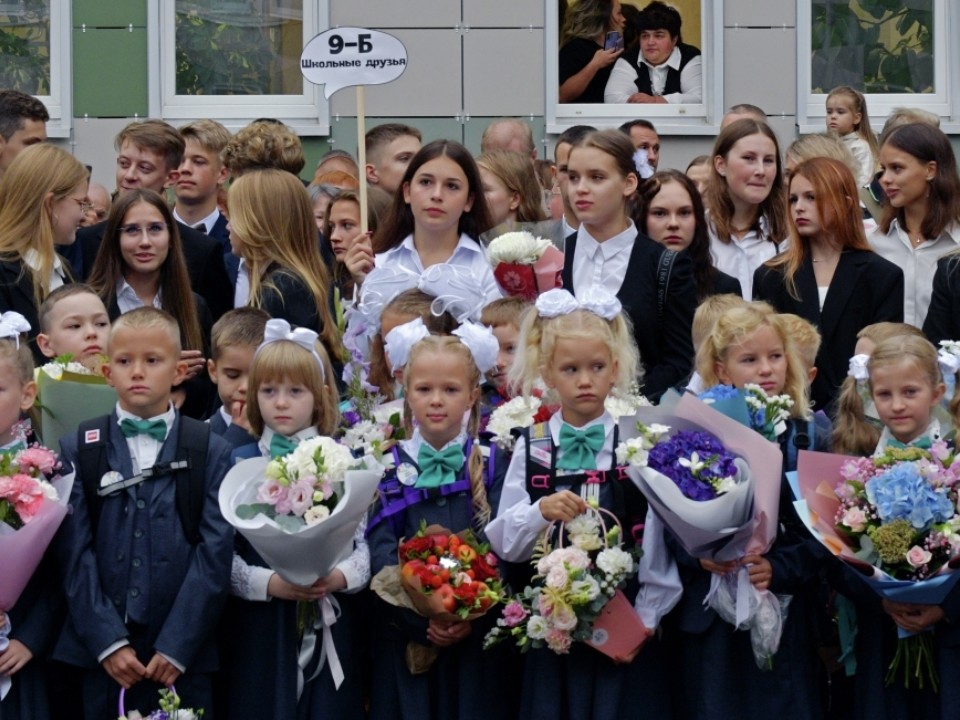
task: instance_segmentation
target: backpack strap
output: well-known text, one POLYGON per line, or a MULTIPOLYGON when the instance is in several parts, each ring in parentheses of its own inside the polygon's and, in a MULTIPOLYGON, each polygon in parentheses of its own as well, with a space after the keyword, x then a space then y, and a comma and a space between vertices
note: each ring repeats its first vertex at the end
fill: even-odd
POLYGON ((188 464, 186 469, 178 470, 176 474, 175 498, 177 511, 185 536, 191 545, 197 545, 201 540, 200 530, 205 482, 206 461, 209 447, 210 429, 209 424, 181 415, 179 419, 180 424, 178 434, 178 459, 186 459, 188 464))
POLYGON ((674 262, 677 256, 674 251, 664 250, 660 256, 657 273, 657 305, 658 319, 662 320, 666 301, 666 297, 674 262))
POLYGON ((811 420, 796 420, 790 424, 786 446, 786 466, 783 471, 788 472, 796 470, 798 459, 798 452, 801 450, 808 450, 814 448, 815 430, 815 423, 811 420))
POLYGON ((109 435, 109 427, 112 415, 104 415, 99 417, 83 421, 78 427, 77 435, 78 463, 92 534, 95 538, 99 519, 102 499, 98 494, 100 480, 108 470, 107 446, 109 435))

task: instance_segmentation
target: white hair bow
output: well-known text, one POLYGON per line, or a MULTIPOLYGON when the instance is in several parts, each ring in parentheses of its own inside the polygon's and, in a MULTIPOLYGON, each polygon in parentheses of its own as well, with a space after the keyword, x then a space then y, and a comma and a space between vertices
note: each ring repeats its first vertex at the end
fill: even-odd
POLYGON ((419 277, 408 271, 391 267, 376 267, 365 278, 357 307, 359 311, 369 324, 379 327, 379 320, 385 307, 400 294, 405 291, 417 288, 419 277))
POLYGON ((418 317, 413 320, 398 326, 389 331, 384 338, 385 344, 384 348, 390 363, 392 370, 396 371, 404 367, 408 362, 411 349, 419 341, 430 334, 422 319, 418 317))
POLYGON ((472 272, 463 268, 445 263, 429 266, 421 276, 418 285, 420 290, 436 298, 431 305, 431 312, 437 317, 448 311, 460 324, 469 320, 478 321, 486 301, 482 293, 481 282, 472 272))
POLYGON ((14 338, 16 343, 17 348, 19 348, 19 341, 21 333, 26 333, 31 330, 31 326, 24 316, 17 312, 13 311, 8 311, 0 314, 0 338, 14 338))
POLYGON ((649 154, 647 150, 643 149, 637 149, 633 155, 634 164, 638 174, 641 179, 647 179, 651 177, 655 174, 655 170, 649 162, 649 154))
POLYGON ((541 318, 552 318, 567 314, 581 309, 589 311, 608 321, 615 319, 622 312, 622 306, 620 302, 613 294, 599 286, 592 286, 577 298, 567 290, 561 289, 552 289, 540 295, 536 302, 536 309, 541 318))
POLYGON ((956 374, 960 368, 960 342, 952 340, 943 340, 939 343, 941 347, 938 352, 938 360, 941 371, 944 376, 956 374))
POLYGON ((317 361, 320 369, 322 379, 326 381, 324 364, 315 347, 319 337, 316 332, 308 328, 300 327, 293 329, 287 320, 281 319, 272 319, 267 321, 264 333, 264 341, 258 346, 255 356, 267 345, 279 341, 290 341, 311 353, 317 361))
POLYGON ((858 384, 867 381, 869 378, 868 363, 870 359, 870 355, 864 354, 857 354, 850 358, 849 362, 848 375, 856 380, 858 384))
POLYGON ((464 322, 461 326, 453 331, 453 332, 470 351, 474 361, 481 373, 485 373, 496 367, 499 350, 499 343, 490 328, 478 323, 464 322))

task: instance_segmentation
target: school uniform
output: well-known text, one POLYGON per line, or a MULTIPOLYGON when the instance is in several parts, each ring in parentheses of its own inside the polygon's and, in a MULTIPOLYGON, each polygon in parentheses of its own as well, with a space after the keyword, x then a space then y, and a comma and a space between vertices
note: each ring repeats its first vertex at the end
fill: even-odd
POLYGON ((644 372, 640 391, 655 404, 667 388, 678 386, 688 378, 693 368, 694 351, 691 338, 691 328, 697 301, 691 261, 683 253, 675 254, 644 235, 638 234, 631 221, 627 231, 598 244, 583 226, 566 240, 566 250, 562 275, 563 287, 575 295, 593 285, 600 285, 615 293, 630 320, 644 372), (664 267, 670 256, 674 258, 671 267, 664 267), (665 292, 660 296, 661 284, 665 292))
MULTIPOLYGON (((373 673, 369 716, 376 720, 480 720, 515 717, 517 690, 516 655, 506 647, 482 650, 483 637, 500 615, 496 607, 471 624, 471 633, 463 640, 449 647, 437 649, 438 656, 428 671, 413 675, 404 660, 408 644, 432 647, 426 635, 429 621, 411 610, 395 607, 375 596, 372 629, 373 673)), ((374 576, 387 565, 396 565, 399 540, 416 535, 422 523, 440 525, 454 532, 474 527, 474 512, 467 468, 471 444, 462 433, 446 446, 459 445, 464 448, 465 462, 454 481, 432 489, 418 489, 416 485, 420 470, 417 460, 425 442, 416 430, 410 440, 401 441, 395 451, 395 467, 381 480, 379 495, 368 520, 368 537, 371 553, 371 571, 374 576)), ((485 467, 487 497, 492 510, 498 506, 505 463, 499 451, 490 449, 494 454, 485 467)))
POLYGON ((708 221, 708 230, 710 241, 710 252, 714 267, 736 279, 740 283, 743 298, 750 301, 753 295, 752 285, 755 272, 762 264, 786 249, 788 241, 769 237, 769 224, 766 217, 761 215, 757 222, 757 227, 751 229, 741 237, 720 238, 713 223, 708 221))
POLYGON ((928 340, 936 346, 943 340, 960 340, 960 256, 950 253, 937 261, 929 307, 922 329, 928 340))
MULTIPOLYGON (((158 652, 185 672, 175 683, 186 707, 211 707, 210 675, 219 667, 211 629, 216 626, 228 588, 233 531, 219 512, 218 487, 229 465, 228 449, 220 439, 210 436, 207 450, 198 544, 191 545, 178 514, 175 476, 167 473, 101 499, 95 532, 80 469, 69 500, 73 511, 65 520, 55 543, 63 571, 69 614, 55 649, 54 658, 85 669, 83 695, 85 717, 94 720, 115 716, 118 687, 100 666, 101 661, 124 645, 131 645, 144 665, 158 652)), ((172 407, 159 418, 167 425, 163 441, 141 434, 126 439, 120 428, 121 421, 135 418, 118 407, 107 426, 106 453, 108 466, 123 478, 178 457, 178 434, 182 420, 172 407)), ((127 694, 127 708, 145 711, 156 708, 158 684, 141 680, 127 694)), ((86 437, 66 436, 61 442, 63 460, 78 468, 79 447, 102 439, 89 432, 86 437)))
POLYGON ((255 443, 257 439, 244 428, 232 422, 230 414, 221 405, 207 421, 210 425, 211 433, 219 436, 232 448, 236 448, 255 443))
MULTIPOLYGON (((364 536, 366 525, 362 522, 354 536, 355 551, 337 566, 347 580, 347 587, 330 598, 340 615, 331 628, 335 647, 344 672, 344 680, 338 690, 327 667, 314 677, 321 656, 319 630, 315 653, 298 668, 301 649, 298 640, 297 602, 268 597, 267 586, 274 572, 241 534, 235 535, 230 592, 219 637, 225 661, 221 677, 225 703, 224 716, 233 720, 262 720, 266 718, 299 718, 303 720, 318 720, 329 717, 363 717, 365 653, 363 600, 356 596, 368 584, 370 576, 369 552, 364 536), (303 673, 302 693, 298 695, 298 672, 303 673), (271 667, 271 674, 264 673, 264 665, 271 667)), ((259 441, 237 448, 233 453, 234 461, 270 455, 274 432, 267 426, 259 441)), ((317 436, 317 428, 309 427, 289 438, 297 443, 317 436)))
MULTIPOLYGON (((21 259, 13 261, 0 261, 0 312, 14 311, 20 313, 29 322, 31 329, 27 335, 34 362, 38 365, 45 364, 48 360, 38 348, 36 342, 36 336, 40 332, 38 311, 38 307, 35 301, 32 281, 28 263, 21 259)), ((56 256, 52 275, 47 284, 48 292, 70 281, 60 256, 56 256)))
MULTIPOLYGON (((239 262, 239 257, 233 254, 229 238, 227 227, 228 222, 227 218, 217 207, 212 213, 198 222, 190 226, 199 233, 208 235, 219 243, 223 252, 223 257, 226 270, 232 286, 236 284, 239 262)), ((189 225, 179 215, 175 208, 173 212, 174 217, 178 223, 189 225)))
POLYGON ((902 322, 904 282, 902 270, 876 253, 864 250, 847 250, 841 254, 829 288, 818 288, 812 258, 809 254, 794 276, 798 300, 791 295, 786 285, 783 266, 773 268, 763 265, 754 274, 753 299, 768 301, 779 313, 794 313, 815 325, 821 336, 821 344, 816 359, 817 374, 812 384, 811 395, 816 408, 829 408, 847 375, 849 359, 854 353, 858 334, 865 326, 884 321, 902 322), (822 291, 826 291, 825 299, 820 300, 822 291))
MULTIPOLYGON (((548 422, 528 429, 519 437, 505 477, 497 515, 485 529, 493 551, 506 560, 517 563, 529 561, 538 538, 551 524, 541 515, 539 499, 564 489, 595 497, 601 507, 614 512, 622 524, 626 545, 641 544, 643 551, 637 576, 623 590, 648 628, 657 629, 661 618, 677 603, 681 591, 678 574, 658 528, 645 532, 645 523, 651 522, 645 499, 614 460, 619 431, 613 418, 606 412, 577 431, 602 426, 604 434, 603 446, 595 458, 597 473, 589 477, 581 471, 564 472, 557 469, 564 456, 560 435, 564 424, 560 410, 548 422)), ((559 720, 603 720, 633 716, 641 709, 644 718, 670 718, 672 714, 667 691, 668 674, 660 641, 655 637, 649 640, 630 664, 617 664, 594 648, 575 641, 568 655, 558 655, 545 648, 526 653, 520 717, 559 720)))

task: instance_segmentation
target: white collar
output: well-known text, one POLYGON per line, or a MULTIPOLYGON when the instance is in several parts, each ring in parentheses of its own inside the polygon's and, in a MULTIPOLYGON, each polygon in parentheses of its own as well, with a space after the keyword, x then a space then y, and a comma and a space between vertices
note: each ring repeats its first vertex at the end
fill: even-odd
MULTIPOLYGON (((921 246, 927 242, 936 241, 945 238, 951 241, 955 244, 960 245, 960 224, 954 222, 949 223, 937 238, 924 238, 924 242, 921 246)), ((897 217, 894 217, 891 222, 890 229, 888 235, 895 235, 905 242, 912 249, 916 249, 912 245, 906 229, 902 227, 897 217)))
POLYGON ((678 44, 677 44, 666 61, 657 66, 653 65, 646 60, 641 52, 639 57, 640 63, 653 70, 665 70, 666 68, 679 69, 681 61, 681 54, 678 41, 678 44))
MULTIPOLYGON (((48 290, 52 290, 62 285, 65 277, 62 261, 57 253, 54 253, 52 267, 52 277, 48 279, 50 281, 48 290)), ((41 263, 39 254, 36 249, 31 247, 26 250, 23 255, 23 261, 34 273, 39 272, 41 263)))
POLYGON ((627 249, 631 249, 638 234, 632 220, 628 220, 628 227, 620 233, 602 242, 597 241, 589 232, 583 223, 578 230, 578 245, 582 244, 583 249, 592 260, 596 260, 598 251, 606 261, 627 249))
MULTIPOLYGON (((460 234, 456 247, 450 257, 452 258, 457 252, 463 249, 473 252, 482 254, 483 250, 479 243, 466 234, 460 234)), ((410 252, 419 255, 414 243, 414 238, 412 233, 402 240, 401 246, 410 252)))
POLYGON ((168 435, 172 427, 173 423, 176 417, 176 411, 171 401, 168 406, 168 410, 162 414, 148 418, 143 418, 123 409, 118 402, 115 409, 118 420, 118 424, 125 419, 140 421, 144 420, 151 421, 159 419, 165 422, 168 435))
MULTIPOLYGON (((415 462, 419 454, 420 448, 424 445, 433 446, 424 439, 421 434, 419 428, 415 428, 412 436, 409 440, 401 441, 401 447, 415 462)), ((453 445, 458 445, 462 446, 466 443, 467 434, 462 431, 450 441, 446 443, 440 448, 432 448, 438 452, 453 445)))
POLYGON ((228 413, 223 405, 219 409, 222 418, 225 422, 228 427, 233 425, 232 416, 229 412, 228 413))
MULTIPOLYGON (((298 444, 303 441, 318 436, 319 434, 315 426, 310 426, 290 436, 284 436, 294 441, 298 444)), ((277 434, 272 429, 265 425, 260 439, 258 445, 263 453, 269 455, 269 450, 273 436, 277 434)))
MULTIPOLYGON (((132 301, 139 304, 139 306, 143 306, 142 300, 136 292, 122 275, 117 284, 116 293, 117 297, 123 296, 132 301)), ((162 304, 162 293, 159 287, 153 299, 152 306, 156 309, 163 309, 162 304)))
POLYGON ((598 417, 582 426, 576 426, 563 420, 562 409, 554 413, 548 422, 551 433, 555 443, 559 443, 559 435, 561 427, 566 424, 577 430, 582 430, 600 424, 604 427, 606 436, 610 435, 616 424, 612 416, 609 412, 605 411, 598 417))
POLYGON ((173 210, 174 219, 181 224, 194 228, 202 222, 204 224, 206 234, 209 234, 221 215, 219 208, 215 206, 212 212, 200 220, 192 223, 190 223, 183 219, 178 213, 176 207, 173 210))
MULTIPOLYGON (((928 437, 932 441, 938 441, 941 437, 941 426, 938 418, 933 418, 923 433, 905 445, 911 446, 918 440, 924 437, 928 437)), ((874 455, 880 455, 885 451, 888 441, 894 439, 888 428, 884 427, 877 445, 874 455)))

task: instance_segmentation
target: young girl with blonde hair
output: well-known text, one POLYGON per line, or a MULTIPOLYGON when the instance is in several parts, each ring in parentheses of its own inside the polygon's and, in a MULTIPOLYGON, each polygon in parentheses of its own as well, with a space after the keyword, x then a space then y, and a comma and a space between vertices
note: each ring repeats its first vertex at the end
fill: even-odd
POLYGON ((836 134, 843 142, 857 161, 858 169, 855 178, 858 187, 863 187, 871 182, 877 164, 879 149, 876 137, 871 129, 866 100, 863 94, 848 86, 840 86, 833 89, 826 97, 827 128, 829 132, 836 134))

